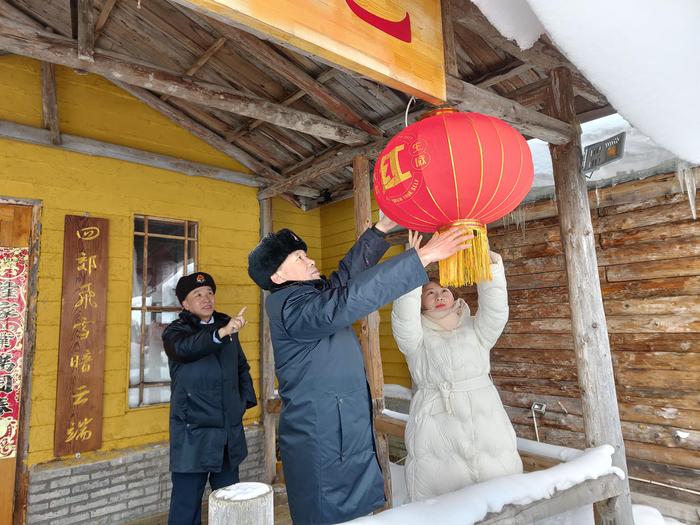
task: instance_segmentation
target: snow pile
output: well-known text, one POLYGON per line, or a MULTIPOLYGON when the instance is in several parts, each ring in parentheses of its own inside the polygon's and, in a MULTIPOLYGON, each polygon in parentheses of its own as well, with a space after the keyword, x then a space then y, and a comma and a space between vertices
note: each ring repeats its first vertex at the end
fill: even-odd
POLYGON ((253 499, 272 491, 272 488, 267 484, 255 482, 241 482, 219 489, 215 490, 215 497, 231 501, 239 501, 253 499))
POLYGON ((412 395, 411 389, 397 384, 384 384, 384 393, 385 397, 407 400, 411 401, 412 395))
POLYGON ((671 518, 665 517, 655 508, 643 505, 633 505, 633 516, 635 525, 684 525, 680 522, 671 518))
POLYGON ((394 508, 376 516, 359 518, 348 523, 359 524, 410 525, 423 525, 427 523, 438 523, 442 525, 465 525, 474 523, 482 519, 490 512, 500 512, 504 506, 509 504, 526 505, 537 500, 550 498, 556 491, 565 490, 583 481, 600 477, 611 473, 623 478, 624 474, 619 468, 613 467, 611 457, 614 450, 612 446, 604 445, 586 451, 570 461, 545 470, 502 477, 466 487, 454 492, 421 502, 409 504, 394 508))
POLYGON ((508 39, 515 40, 521 49, 529 49, 544 31, 544 28, 530 8, 523 0, 472 0, 495 28, 508 39))
POLYGON ((550 0, 473 0, 495 27, 507 37, 513 38, 524 48, 539 29, 532 19, 533 14, 559 49, 633 126, 662 146, 685 160, 700 163, 700 105, 697 101, 697 87, 700 83, 700 68, 693 66, 693 57, 700 57, 700 40, 697 36, 697 23, 700 18, 700 4, 697 0, 651 1, 641 3, 637 0, 590 0, 576 3, 575 9, 570 2, 554 2, 550 0))
POLYGON ((409 418, 408 414, 406 414, 387 409, 383 409, 382 414, 387 416, 407 422, 409 418))
MULTIPOLYGON (((648 137, 631 126, 619 113, 581 124, 581 132, 582 148, 610 137, 622 132, 626 133, 623 157, 585 174, 591 180, 604 180, 623 175, 635 173, 650 175, 657 173, 674 171, 678 162, 677 156, 658 145, 648 137)), ((528 143, 532 154, 535 171, 534 187, 553 186, 553 181, 551 157, 548 144, 540 139, 530 139, 528 143)))

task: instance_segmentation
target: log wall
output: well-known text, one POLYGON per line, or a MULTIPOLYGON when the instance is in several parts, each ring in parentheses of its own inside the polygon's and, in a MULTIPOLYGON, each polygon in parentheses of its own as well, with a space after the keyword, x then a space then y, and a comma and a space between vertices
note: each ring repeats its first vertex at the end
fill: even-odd
MULTIPOLYGON (((614 364, 616 385, 630 476, 696 491, 698 494, 656 486, 632 479, 632 490, 700 505, 700 222, 692 219, 687 195, 680 193, 679 182, 673 173, 589 192, 600 276, 614 364)), ((504 257, 509 288, 510 320, 492 353, 492 375, 519 436, 535 439, 530 406, 534 400, 547 403, 546 415, 538 417, 540 438, 545 442, 576 447, 583 447, 583 424, 575 358, 570 330, 568 295, 556 206, 551 199, 523 206, 524 226, 498 224, 490 227, 490 246, 504 257)), ((459 292, 475 309, 476 296, 473 288, 459 292)), ((695 170, 696 179, 700 179, 700 170, 695 170)))

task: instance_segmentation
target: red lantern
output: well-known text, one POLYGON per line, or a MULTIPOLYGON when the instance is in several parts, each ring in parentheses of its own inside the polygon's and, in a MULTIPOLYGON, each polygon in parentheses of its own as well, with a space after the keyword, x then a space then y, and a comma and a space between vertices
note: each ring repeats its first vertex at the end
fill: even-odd
POLYGON ((440 276, 442 285, 461 286, 491 278, 486 235, 486 224, 496 221, 516 208, 529 191, 532 184, 534 172, 530 150, 523 136, 508 124, 496 118, 477 113, 463 113, 450 109, 439 109, 403 130, 392 138, 378 158, 374 168, 374 190, 379 207, 388 217, 407 228, 425 232, 441 231, 458 224, 472 230, 475 235, 471 248, 460 252, 454 257, 440 263, 440 276))

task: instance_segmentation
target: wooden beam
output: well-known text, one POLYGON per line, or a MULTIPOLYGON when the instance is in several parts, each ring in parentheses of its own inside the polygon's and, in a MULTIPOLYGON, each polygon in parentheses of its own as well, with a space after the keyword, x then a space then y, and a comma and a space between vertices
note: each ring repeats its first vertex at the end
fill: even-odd
POLYGON ((269 198, 281 193, 288 191, 289 188, 303 184, 341 169, 351 164, 355 156, 360 155, 372 158, 376 157, 382 150, 388 139, 384 139, 356 148, 344 148, 332 156, 321 161, 313 163, 312 165, 298 173, 288 178, 284 181, 268 187, 259 192, 259 198, 269 198))
POLYGON ((499 118, 507 122, 524 134, 528 136, 539 138, 553 144, 564 144, 571 141, 575 134, 574 128, 570 124, 538 112, 491 92, 477 87, 453 77, 447 76, 447 100, 459 110, 466 111, 476 111, 499 118))
POLYGON ((484 80, 472 82, 474 85, 483 89, 487 89, 499 83, 520 75, 532 69, 532 64, 521 63, 514 66, 510 65, 497 73, 488 75, 484 80))
POLYGON ((95 26, 94 32, 95 38, 96 43, 115 5, 117 0, 106 0, 98 17, 95 26))
POLYGON ((78 20, 78 59, 93 62, 95 38, 95 16, 93 0, 78 0, 77 10, 78 20))
MULTIPOLYGON (((379 335, 379 311, 374 311, 360 321, 361 327, 360 340, 371 397, 373 413, 380 414, 384 409, 383 377, 379 335)), ((371 206, 372 204, 370 183, 369 160, 364 156, 356 156, 353 160, 353 187, 355 195, 354 205, 355 227, 355 232, 357 239, 368 229, 372 226, 371 206)), ((390 508, 392 499, 392 490, 390 468, 388 435, 376 431, 375 436, 375 442, 377 457, 384 476, 384 489, 387 502, 384 508, 390 508)))
MULTIPOLYGON (((243 136, 265 123, 258 119, 252 121, 245 125, 234 135, 233 139, 243 136)), ((280 102, 283 105, 288 106, 307 95, 306 91, 299 90, 294 93, 280 102)), ((319 75, 316 82, 324 83, 333 78, 338 72, 336 69, 328 69, 319 75)))
POLYGON ((444 50, 445 70, 446 74, 459 78, 460 76, 457 57, 456 46, 453 24, 452 0, 441 0, 442 26, 444 44, 444 50))
POLYGON ((598 105, 606 105, 607 101, 574 66, 560 53, 554 48, 545 44, 540 40, 536 41, 532 47, 526 50, 521 50, 518 45, 501 35, 475 5, 469 0, 452 0, 455 4, 453 9, 456 22, 461 24, 493 46, 500 49, 524 62, 541 69, 545 72, 558 67, 566 67, 572 70, 577 94, 598 105))
MULTIPOLYGON (((593 447, 608 444, 614 446, 613 463, 627 474, 625 450, 619 415, 609 340, 598 272, 595 235, 592 224, 585 177, 581 171, 581 153, 580 134, 565 145, 550 145, 562 243, 565 257, 571 313, 571 325, 576 357, 583 412, 586 447, 593 447)), ((550 115, 567 122, 573 127, 577 127, 571 70, 562 67, 551 70, 551 85, 547 111, 550 115)), ((621 495, 604 504, 597 504, 595 508, 602 524, 633 525, 629 483, 625 479, 621 495)))
POLYGON ((512 91, 504 94, 505 97, 514 101, 524 106, 543 106, 546 102, 549 95, 549 91, 551 83, 550 79, 548 77, 526 85, 512 91))
POLYGON ((382 413, 375 413, 374 422, 376 431, 383 433, 402 439, 404 439, 405 433, 406 422, 400 419, 395 418, 382 413))
POLYGON ((136 149, 77 136, 62 134, 62 145, 54 145, 51 140, 51 131, 0 120, 0 137, 43 146, 49 146, 68 151, 94 156, 115 159, 167 170, 191 176, 200 176, 250 186, 259 187, 264 183, 254 176, 244 173, 220 168, 136 149))
POLYGON ((330 139, 344 144, 357 145, 369 142, 369 135, 346 125, 334 122, 316 115, 292 109, 230 88, 196 80, 146 64, 137 63, 102 50, 95 52, 92 63, 78 60, 76 45, 69 39, 26 27, 7 19, 0 19, 0 48, 24 56, 88 71, 108 78, 176 97, 198 104, 258 119, 301 132, 330 139))
POLYGON ((327 87, 315 79, 300 67, 279 53, 269 44, 249 33, 218 22, 213 19, 209 21, 217 31, 231 40, 237 46, 237 50, 247 56, 251 63, 262 64, 270 69, 272 73, 280 76, 296 86, 307 94, 328 111, 350 125, 360 129, 373 136, 382 136, 381 130, 367 121, 327 87))
POLYGON ((43 124, 45 129, 49 129, 52 144, 57 145, 61 145, 61 137, 59 123, 55 76, 55 67, 52 63, 42 62, 41 67, 42 106, 43 124))
MULTIPOLYGON (((226 141, 218 135, 151 93, 147 90, 119 82, 113 82, 118 86, 168 118, 189 132, 248 168, 263 181, 268 183, 285 180, 279 173, 266 164, 260 161, 242 149, 226 141)), ((319 197, 319 191, 312 188, 295 186, 288 191, 295 194, 311 198, 319 197)))
MULTIPOLYGON (((269 291, 261 290, 260 317, 260 335, 261 347, 260 352, 261 368, 261 386, 260 394, 263 417, 263 482, 270 484, 274 482, 276 470, 276 418, 268 402, 273 399, 275 375, 274 356, 269 325, 269 319, 265 305, 266 300, 269 295, 269 291)), ((272 200, 263 198, 260 202, 260 234, 261 240, 274 230, 272 212, 272 200)))
POLYGON ((532 503, 525 505, 508 504, 504 506, 500 512, 487 514, 485 518, 477 522, 476 525, 511 525, 531 523, 547 518, 603 500, 615 497, 622 491, 622 482, 615 474, 610 474, 597 479, 587 480, 568 489, 555 492, 550 498, 537 500, 532 503))

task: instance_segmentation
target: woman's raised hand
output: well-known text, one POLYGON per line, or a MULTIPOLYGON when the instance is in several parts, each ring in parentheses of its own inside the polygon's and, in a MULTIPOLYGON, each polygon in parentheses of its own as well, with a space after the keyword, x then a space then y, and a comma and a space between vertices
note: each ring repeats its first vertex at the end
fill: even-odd
POLYGON ((412 230, 408 230, 408 249, 414 248, 414 249, 418 250, 422 241, 423 237, 420 233, 412 230))
POLYGON ((421 248, 416 249, 424 267, 431 263, 443 260, 453 255, 459 251, 471 247, 470 241, 474 236, 462 227, 456 226, 439 235, 437 231, 428 242, 421 248))
POLYGON ((491 251, 489 251, 489 255, 490 261, 493 264, 502 264, 502 258, 498 253, 491 251))

